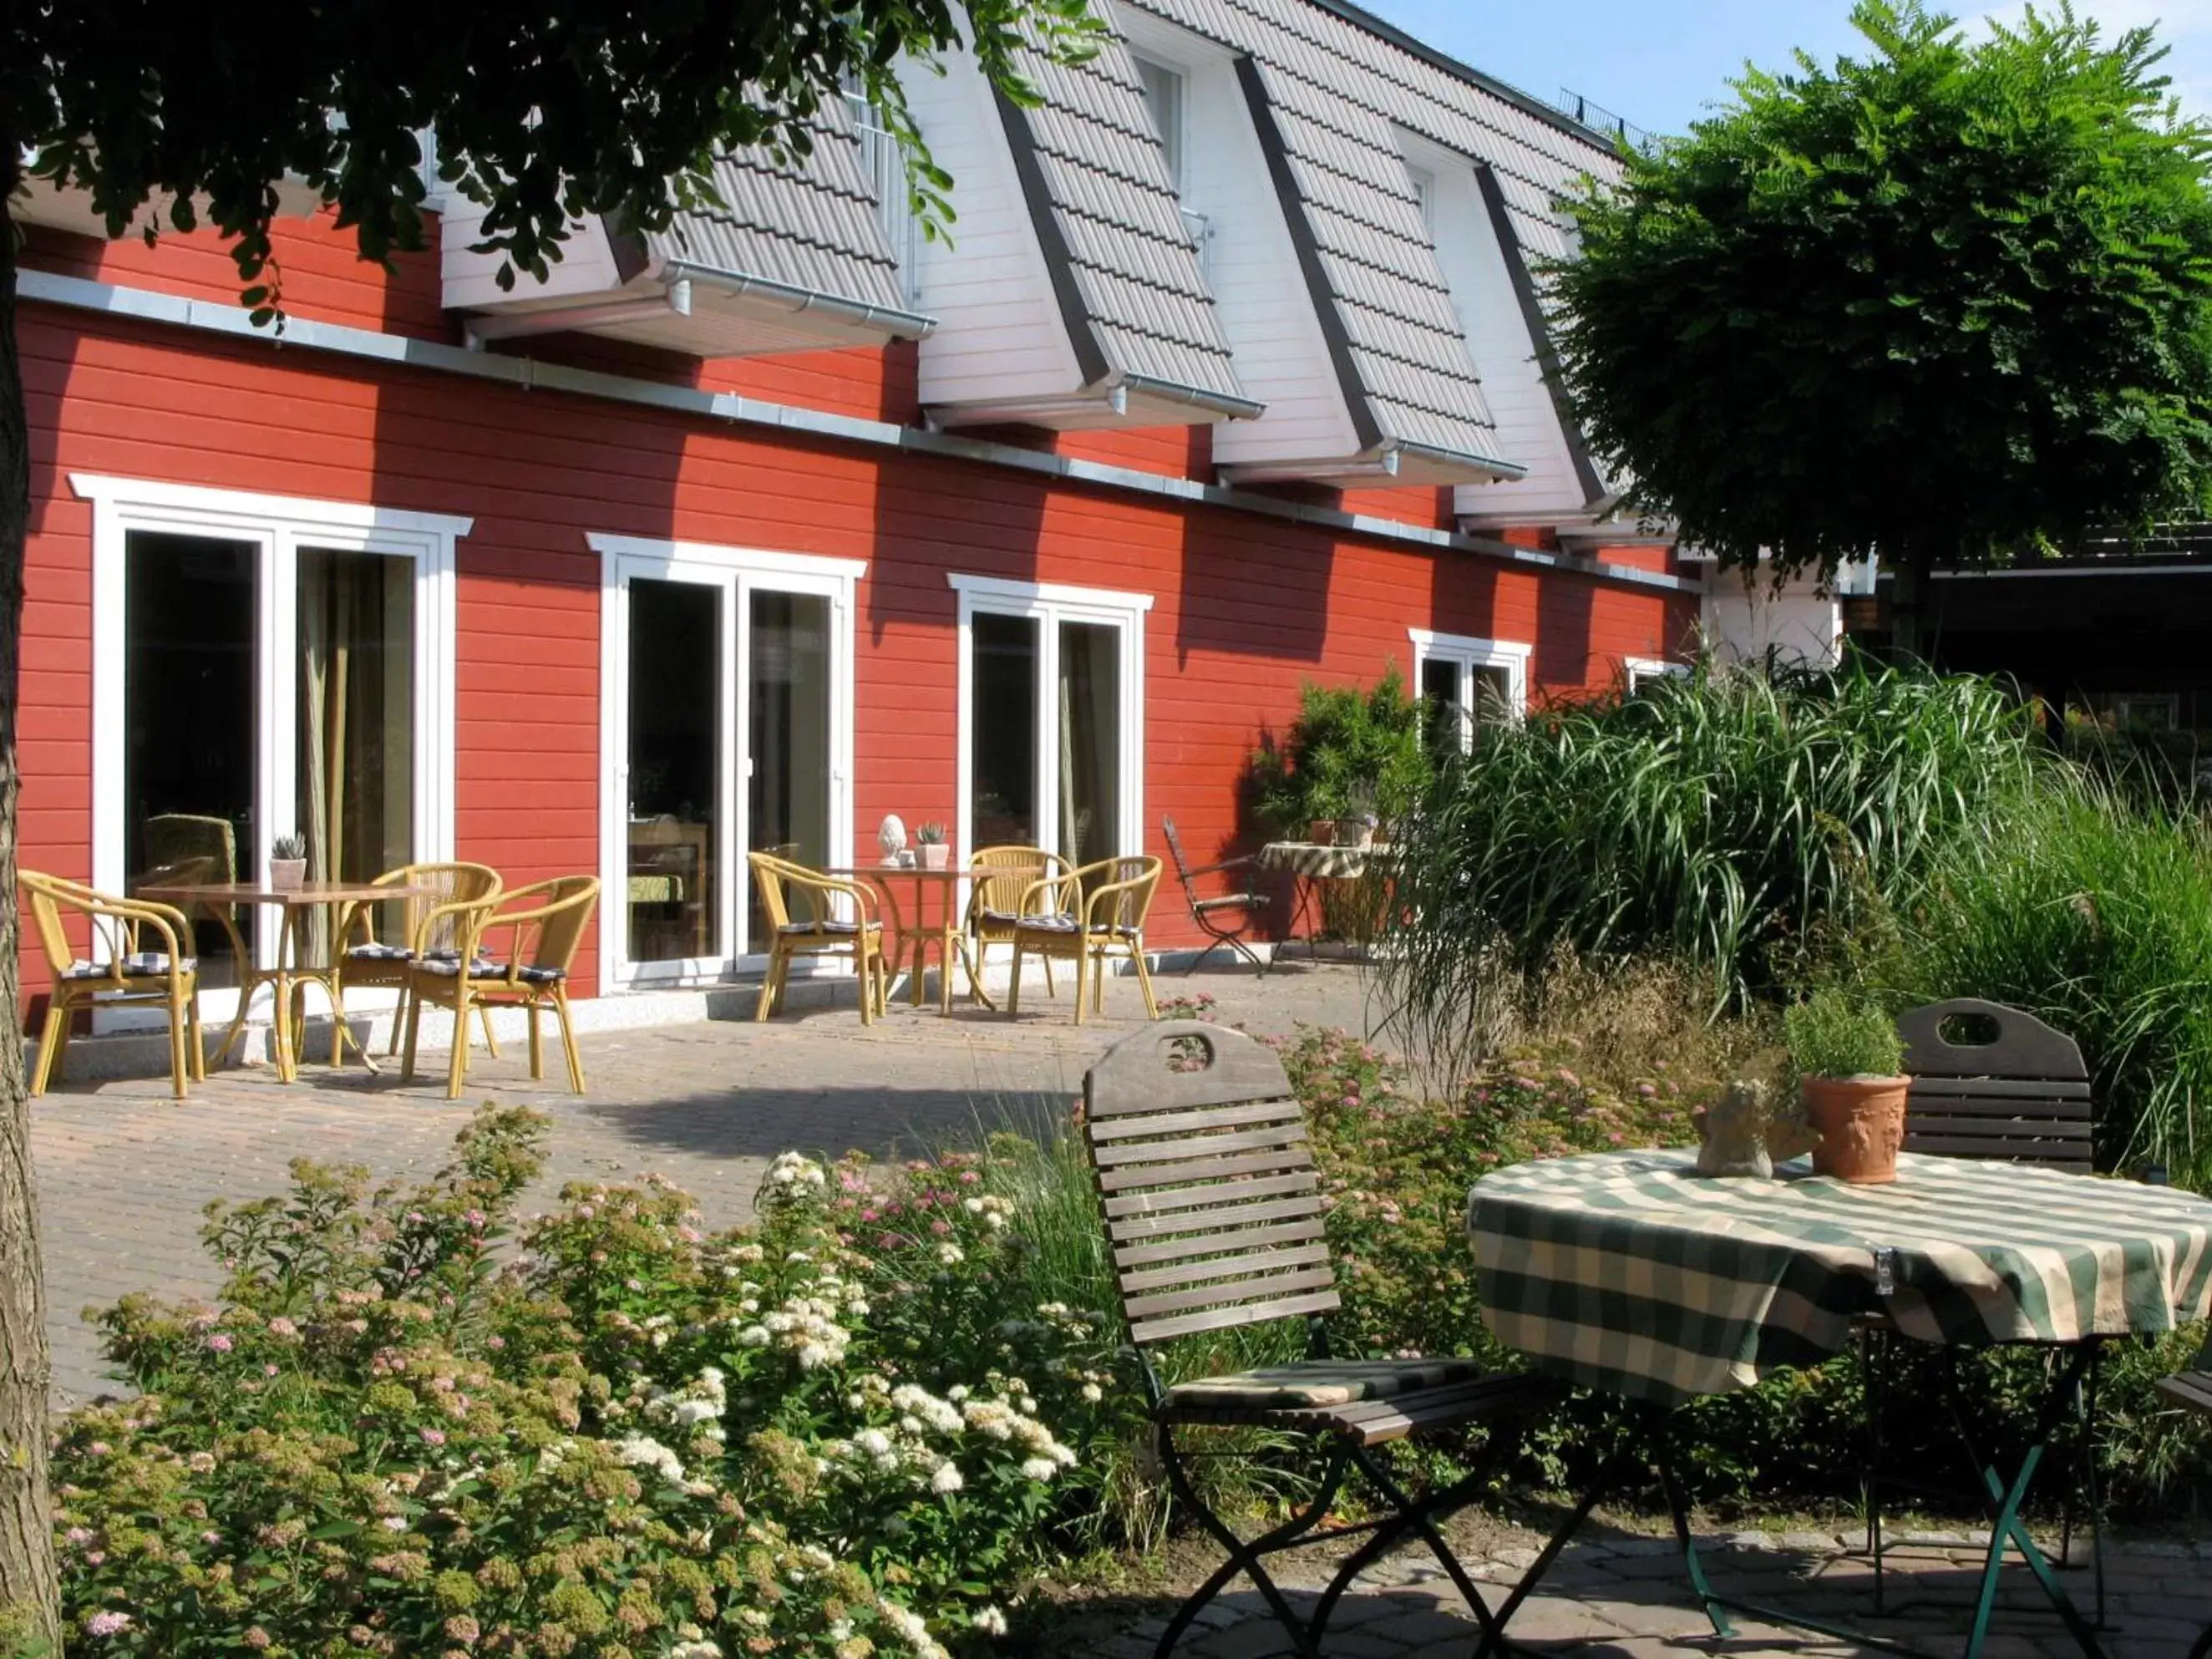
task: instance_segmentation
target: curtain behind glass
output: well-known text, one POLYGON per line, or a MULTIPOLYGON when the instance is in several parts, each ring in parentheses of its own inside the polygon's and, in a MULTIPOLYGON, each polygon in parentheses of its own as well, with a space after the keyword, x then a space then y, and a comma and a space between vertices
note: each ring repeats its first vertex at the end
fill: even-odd
MULTIPOLYGON (((363 881, 413 860, 414 570, 412 560, 376 554, 302 548, 298 556, 297 635, 300 651, 296 826, 307 842, 307 876, 316 881, 363 881)), ((319 955, 327 947, 328 912, 310 910, 304 946, 319 955)), ((399 904, 381 907, 377 923, 380 939, 403 925, 399 904)))
POLYGON ((1121 797, 1120 629, 1111 625, 1063 622, 1059 637, 1060 787, 1060 851, 1075 865, 1086 864, 1119 854, 1119 806, 1121 797))

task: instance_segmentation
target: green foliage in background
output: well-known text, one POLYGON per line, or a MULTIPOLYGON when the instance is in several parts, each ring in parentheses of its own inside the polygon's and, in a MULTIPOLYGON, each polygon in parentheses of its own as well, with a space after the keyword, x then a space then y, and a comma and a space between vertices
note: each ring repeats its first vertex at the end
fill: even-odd
POLYGON ((1825 987, 1786 1009, 1784 1018, 1786 1042, 1793 1070, 1801 1079, 1844 1079, 1860 1077, 1895 1078, 1903 1071, 1904 1045, 1893 1017, 1880 1003, 1833 987, 1825 987))
POLYGON ((1302 688, 1300 714, 1280 741, 1267 735, 1250 758, 1246 782, 1253 815, 1281 839, 1304 839, 1311 821, 1342 817, 1364 809, 1393 823, 1416 807, 1434 772, 1420 702, 1408 696, 1402 678, 1394 665, 1371 689, 1325 687, 1308 681, 1302 688))
POLYGON ((1584 429, 1651 507, 1728 564, 1832 570, 1837 561, 1876 550, 1892 566, 2012 556, 2094 526, 2205 516, 2212 452, 2212 130, 2176 112, 2148 28, 2104 35, 2069 8, 2037 8, 1975 36, 1914 0, 1863 0, 1851 15, 1866 44, 1858 56, 1743 76, 1725 103, 1681 140, 1623 156, 1624 182, 1590 189, 1577 207, 1578 246, 1551 275, 1570 321, 1559 337, 1564 374, 1584 429))
POLYGON ((1599 958, 1645 953, 1707 965, 1717 1004, 1738 1004, 1790 976, 1814 932, 1861 921, 1887 896, 1909 891, 1942 847, 1986 835, 1995 811, 2033 774, 2037 746, 2031 719, 1995 684, 1853 665, 1834 673, 1733 668, 1651 682, 1634 697, 1602 699, 1533 713, 1520 727, 1493 730, 1463 763, 1450 769, 1401 832, 1396 921, 1384 969, 1407 1018, 1432 1041, 1449 1041, 1491 978, 1490 955, 1501 947, 1533 968, 1561 946, 1599 958))

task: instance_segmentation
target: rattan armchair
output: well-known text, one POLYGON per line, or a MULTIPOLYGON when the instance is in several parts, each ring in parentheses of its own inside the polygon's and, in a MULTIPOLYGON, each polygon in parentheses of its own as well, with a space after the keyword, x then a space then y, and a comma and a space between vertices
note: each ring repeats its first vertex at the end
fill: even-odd
POLYGON ((200 1031, 197 962, 184 948, 192 932, 182 911, 155 901, 106 895, 85 884, 26 870, 18 878, 50 969, 52 988, 29 1094, 40 1097, 60 1071, 73 1018, 81 1007, 125 1006, 159 1006, 167 1012, 172 1082, 175 1098, 185 1098, 188 1081, 204 1081, 205 1061, 200 1031), (64 918, 70 914, 87 917, 94 939, 106 946, 105 960, 79 958, 69 942, 64 918), (159 941, 160 949, 147 949, 149 933, 159 941))
POLYGON ((409 1011, 402 1080, 413 1078, 422 1003, 448 1008, 454 1021, 447 1097, 459 1098, 466 1079, 470 1011, 519 1006, 527 1015, 531 1077, 544 1078, 540 1015, 549 1006, 557 1019, 572 1091, 581 1095, 586 1083, 565 988, 597 902, 600 884, 596 878, 579 875, 557 878, 504 890, 495 898, 435 907, 423 919, 426 930, 442 924, 446 912, 454 913, 461 951, 453 957, 424 956, 409 963, 407 991, 409 1011))
POLYGON ((882 922, 876 915, 877 896, 864 886, 765 853, 755 852, 747 855, 770 929, 767 971, 756 1010, 756 1021, 764 1021, 783 1006, 791 961, 800 956, 852 956, 860 981, 861 1019, 865 1025, 887 1012, 889 974, 882 922))
POLYGON ((1162 860, 1149 855, 1124 855, 1080 866, 1069 874, 1034 882, 1025 891, 1013 927, 1013 960, 1007 1011, 1010 1018, 1017 1014, 1022 969, 1026 956, 1070 960, 1077 965, 1075 1024, 1084 1023, 1088 987, 1090 1008, 1102 1011, 1106 964, 1109 960, 1126 959, 1133 963, 1150 1018, 1159 1018, 1146 960, 1143 931, 1162 873, 1162 860))
MULTIPOLYGON (((1064 884, 1074 868, 1066 859, 1036 847, 1008 844, 979 848, 968 861, 970 885, 962 946, 976 998, 987 1006, 992 1006, 981 975, 993 945, 1013 945, 1016 924, 1030 890, 1041 884, 1064 884)), ((1040 896, 1038 904, 1055 914, 1066 913, 1072 900, 1072 889, 1040 896)), ((1046 957, 1047 994, 1055 994, 1051 975, 1051 958, 1046 957)))
MULTIPOLYGON (((339 918, 333 964, 334 1030, 345 1030, 343 1001, 346 992, 361 988, 388 988, 399 992, 386 1053, 397 1053, 410 1012, 409 971, 411 963, 428 956, 458 957, 465 941, 459 937, 470 907, 498 898, 504 886, 500 875, 488 866, 464 861, 408 864, 378 875, 370 884, 422 890, 394 902, 404 906, 397 939, 381 939, 376 935, 374 903, 362 902, 346 907, 339 918)), ((488 1007, 481 1011, 484 1038, 493 1057, 499 1055, 488 1007)), ((333 1036, 332 1064, 337 1064, 339 1037, 333 1036)))

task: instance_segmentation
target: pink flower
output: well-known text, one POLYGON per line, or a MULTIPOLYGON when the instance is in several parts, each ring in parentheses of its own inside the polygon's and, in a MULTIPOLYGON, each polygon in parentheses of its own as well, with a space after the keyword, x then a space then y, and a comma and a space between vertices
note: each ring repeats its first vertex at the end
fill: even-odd
POLYGON ((228 1334, 219 1332, 207 1338, 206 1346, 210 1350, 219 1353, 230 1352, 234 1346, 233 1340, 228 1334))
POLYGON ((112 1449, 107 1442, 96 1440, 89 1443, 88 1450, 90 1455, 96 1456, 108 1455, 112 1449))
POLYGON ((959 1176, 960 1182, 963 1184, 973 1184, 978 1182, 981 1177, 977 1172, 972 1170, 962 1171, 959 1176))
POLYGON ((275 1363, 265 1363, 263 1368, 264 1376, 274 1377, 279 1374, 279 1368, 275 1363))
POLYGON ((420 1431, 422 1439, 428 1444, 433 1446, 441 1446, 446 1443, 447 1437, 443 1431, 434 1428, 425 1428, 420 1431))
POLYGON ((70 1527, 64 1534, 65 1541, 73 1546, 80 1547, 92 1540, 95 1534, 90 1530, 82 1527, 70 1527))
POLYGON ((486 1346, 495 1351, 503 1349, 506 1345, 503 1337, 496 1335, 492 1335, 486 1340, 486 1346))
POLYGON ((129 1614, 118 1611, 108 1610, 95 1613, 88 1620, 87 1630, 91 1636, 102 1638, 119 1633, 130 1628, 133 1621, 129 1614))
POLYGON ((296 1325, 288 1318, 278 1316, 270 1321, 267 1328, 270 1334, 283 1338, 296 1337, 299 1334, 296 1325))
POLYGON ((204 1530, 200 1536, 203 1544, 214 1545, 221 1542, 221 1534, 215 1529, 204 1530))

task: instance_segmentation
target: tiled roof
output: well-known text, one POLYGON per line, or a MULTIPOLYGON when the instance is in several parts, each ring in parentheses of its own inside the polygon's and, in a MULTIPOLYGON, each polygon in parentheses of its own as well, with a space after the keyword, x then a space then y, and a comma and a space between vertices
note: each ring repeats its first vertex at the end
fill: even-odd
POLYGON ((1541 260, 1570 251, 1560 199, 1584 173, 1611 176, 1619 166, 1610 152, 1562 119, 1546 118, 1501 89, 1448 68, 1316 0, 1125 0, 1145 10, 1250 57, 1256 70, 1255 120, 1272 118, 1292 187, 1285 211, 1302 215, 1372 427, 1388 438, 1478 458, 1492 454, 1491 420, 1465 339, 1390 130, 1398 125, 1488 167, 1494 173, 1522 254, 1541 260))
POLYGON ((1029 52, 1019 67, 1042 101, 1024 110, 1001 98, 1000 106, 1042 237, 1061 244, 1073 289, 1061 295, 1062 308, 1088 378, 1113 373, 1232 402, 1243 401, 1216 310, 1200 270, 1196 248, 1182 217, 1164 152, 1145 112, 1140 81, 1124 43, 1109 38, 1092 58, 1071 66, 1029 52))
POLYGON ((650 253, 716 272, 768 281, 789 289, 904 315, 911 311, 900 286, 896 261, 885 239, 872 185, 864 169, 859 136, 842 100, 826 102, 812 124, 815 137, 811 155, 779 160, 763 146, 724 155, 713 166, 714 184, 725 205, 681 213, 667 229, 644 236, 650 253))

